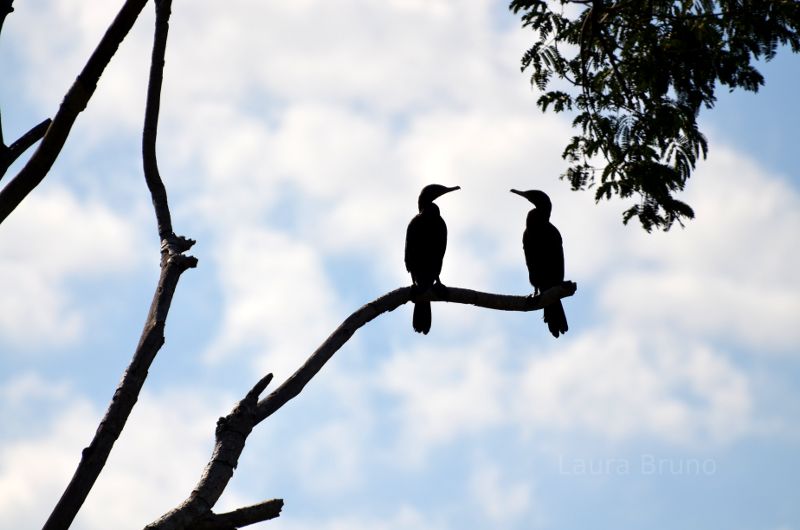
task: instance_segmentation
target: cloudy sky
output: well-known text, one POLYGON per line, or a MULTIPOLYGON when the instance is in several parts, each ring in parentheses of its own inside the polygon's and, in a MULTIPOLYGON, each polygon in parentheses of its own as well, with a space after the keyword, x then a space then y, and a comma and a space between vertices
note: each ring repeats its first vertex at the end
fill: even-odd
MULTIPOLYGON (((210 454, 215 422, 267 371, 286 378, 345 317, 363 304, 410 281, 403 265, 403 237, 422 185, 435 182, 464 188, 438 201, 451 232, 442 277, 445 284, 504 293, 529 293, 520 240, 528 206, 508 188, 543 188, 554 200, 553 220, 564 236, 567 274, 580 288, 565 304, 571 331, 555 341, 536 314, 509 314, 435 303, 429 336, 412 333, 410 306, 380 317, 349 341, 300 396, 255 430, 220 507, 229 509, 277 496, 286 500, 283 516, 261 527, 282 530, 570 529, 599 528, 799 530, 800 427, 800 172, 796 163, 800 58, 785 50, 762 69, 768 84, 758 95, 721 92, 717 108, 701 117, 712 148, 683 195, 698 215, 686 228, 651 234, 621 223, 622 202, 594 205, 590 194, 572 192, 557 177, 565 167, 559 155, 571 135, 568 118, 541 114, 518 59, 532 40, 501 2, 429 0, 247 2, 202 0, 173 6, 158 151, 178 233, 194 238, 199 267, 183 275, 168 322, 167 338, 133 415, 75 525, 78 529, 140 528, 186 498, 210 454)), ((158 275, 158 239, 141 168, 140 136, 153 18, 149 5, 107 71, 50 175, 0 227, 0 528, 36 528, 46 519, 90 438, 135 347, 158 275)), ((121 2, 37 0, 17 2, 0 39, 0 106, 7 141, 53 113, 121 2)))

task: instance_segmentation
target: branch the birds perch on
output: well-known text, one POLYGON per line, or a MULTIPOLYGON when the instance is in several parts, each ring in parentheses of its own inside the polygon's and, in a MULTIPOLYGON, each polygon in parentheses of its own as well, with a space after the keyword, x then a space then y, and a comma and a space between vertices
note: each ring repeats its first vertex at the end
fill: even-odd
MULTIPOLYGON (((454 287, 431 289, 418 296, 412 286, 395 289, 366 304, 351 314, 284 383, 262 400, 256 401, 272 379, 272 373, 263 377, 234 408, 232 412, 217 422, 216 441, 211 457, 199 481, 188 498, 177 507, 146 527, 146 530, 175 530, 205 524, 204 529, 219 517, 211 511, 231 479, 247 439, 253 428, 299 394, 310 380, 316 375, 330 358, 362 327, 382 314, 390 312, 409 302, 423 300, 464 304, 496 310, 529 312, 539 310, 574 294, 577 289, 577 283, 566 281, 535 296, 504 295, 454 287)), ((247 525, 279 516, 282 500, 275 499, 262 503, 272 508, 263 510, 263 520, 253 515, 247 525)))

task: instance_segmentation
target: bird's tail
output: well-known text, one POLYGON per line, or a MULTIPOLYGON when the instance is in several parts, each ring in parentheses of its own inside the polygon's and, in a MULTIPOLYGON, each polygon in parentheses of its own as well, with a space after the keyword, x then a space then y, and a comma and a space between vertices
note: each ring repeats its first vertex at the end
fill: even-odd
POLYGON ((412 320, 413 327, 415 332, 426 334, 430 331, 432 318, 431 311, 431 305, 429 301, 419 301, 414 303, 413 317, 412 320))
POLYGON ((557 301, 543 308, 544 320, 553 336, 557 338, 561 334, 568 332, 568 325, 563 306, 560 301, 557 301))

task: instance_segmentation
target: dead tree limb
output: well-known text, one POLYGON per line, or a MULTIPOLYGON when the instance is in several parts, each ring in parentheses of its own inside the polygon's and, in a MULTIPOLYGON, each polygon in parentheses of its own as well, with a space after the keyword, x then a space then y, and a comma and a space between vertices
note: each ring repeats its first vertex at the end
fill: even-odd
MULTIPOLYGON (((18 157, 44 136, 52 121, 48 117, 25 133, 18 139, 8 146, 0 145, 0 178, 1 180, 10 165, 15 162, 18 157)), ((2 136, 0 133, 0 144, 2 144, 2 136)))
POLYGON ((99 475, 137 400, 151 364, 164 341, 165 320, 181 273, 187 269, 196 265, 196 259, 190 256, 176 255, 166 260, 162 265, 161 275, 140 341, 130 364, 124 373, 105 414, 90 445, 83 450, 80 462, 68 485, 44 526, 44 530, 68 529, 99 475))
MULTIPOLYGON (((321 369, 324 365, 353 335, 356 331, 380 315, 390 312, 415 298, 411 287, 403 287, 392 291, 363 306, 348 317, 317 349, 295 373, 264 399, 256 401, 273 377, 271 373, 257 383, 229 415, 218 420, 215 445, 211 458, 191 495, 180 505, 146 527, 145 530, 222 529, 227 530, 277 517, 280 512, 252 510, 253 518, 237 525, 234 518, 221 520, 222 515, 216 515, 211 511, 232 476, 248 436, 254 427, 299 394, 305 386, 321 369), (258 519, 256 513, 270 516, 258 519), (215 521, 220 524, 205 527, 215 521)), ((577 285, 572 282, 565 282, 537 296, 521 296, 503 295, 452 287, 431 290, 422 296, 433 301, 466 304, 495 310, 514 311, 533 311, 576 293, 577 285)), ((282 504, 282 500, 269 501, 282 504)))
POLYGON ((169 0, 157 2, 157 19, 154 43, 153 63, 148 93, 143 141, 145 151, 152 153, 143 162, 156 213, 159 235, 168 230, 169 236, 162 238, 161 253, 161 274, 139 343, 105 414, 90 445, 83 450, 82 457, 71 480, 44 526, 45 530, 65 529, 70 526, 103 468, 116 441, 120 435, 137 400, 153 360, 165 341, 164 330, 171 303, 179 278, 184 271, 197 265, 196 258, 182 254, 194 245, 194 241, 186 238, 174 236, 169 222, 169 211, 163 184, 157 170, 155 155, 155 143, 161 82, 164 62, 164 54, 170 9, 169 0))
MULTIPOLYGON (((234 408, 230 414, 218 420, 215 434, 216 440, 212 455, 197 485, 188 498, 180 505, 163 516, 157 521, 147 526, 145 530, 176 530, 188 528, 204 528, 206 524, 211 524, 223 516, 213 514, 211 510, 218 500, 232 477, 248 436, 257 423, 255 414, 258 398, 272 379, 272 374, 268 374, 258 382, 234 408)), ((278 516, 271 511, 259 511, 254 509, 247 512, 251 519, 260 514, 266 518, 252 520, 249 524, 278 516)), ((281 505, 283 500, 277 500, 281 505)))
POLYGON ((3 24, 7 16, 14 11, 13 6, 13 0, 0 0, 0 33, 2 30, 3 24))
MULTIPOLYGON (((302 366, 279 387, 258 404, 257 416, 259 423, 301 392, 304 387, 341 346, 361 327, 381 314, 392 311, 401 305, 410 301, 412 297, 411 287, 403 287, 390 292, 367 304, 347 318, 308 359, 302 366)), ((540 309, 559 299, 573 295, 577 288, 574 282, 565 282, 561 285, 554 287, 536 297, 503 295, 452 287, 440 290, 433 289, 424 295, 432 301, 438 301, 473 305, 490 309, 510 311, 531 311, 540 309)))
POLYGON ((4 221, 24 199, 46 176, 62 149, 77 117, 85 108, 96 89, 98 81, 120 45, 129 32, 147 0, 126 0, 84 67, 67 93, 36 151, 22 168, 0 192, 0 224, 4 221))
POLYGON ((166 190, 159 172, 156 153, 156 145, 161 91, 163 80, 163 70, 165 63, 166 44, 169 27, 169 19, 171 12, 171 0, 155 0, 156 12, 155 31, 150 69, 145 115, 142 146, 143 166, 146 183, 150 191, 158 225, 159 236, 162 241, 169 240, 174 236, 172 227, 170 211, 168 205, 166 190))
POLYGON ((264 502, 234 510, 234 511, 221 514, 214 514, 210 517, 199 522, 189 527, 189 530, 233 530, 275 518, 279 516, 283 506, 283 500, 279 499, 273 499, 264 502))

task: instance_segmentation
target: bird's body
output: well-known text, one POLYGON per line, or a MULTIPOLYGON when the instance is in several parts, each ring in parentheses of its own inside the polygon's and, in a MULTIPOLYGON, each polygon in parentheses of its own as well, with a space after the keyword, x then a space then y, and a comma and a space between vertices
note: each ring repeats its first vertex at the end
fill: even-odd
MULTIPOLYGON (((419 198, 419 212, 409 223, 406 234, 405 249, 405 263, 407 271, 411 274, 413 284, 418 293, 423 293, 436 284, 440 284, 440 277, 447 241, 447 228, 438 208, 432 201, 443 194, 460 188, 458 186, 451 188, 435 184, 424 187, 419 198)), ((417 301, 414 306, 413 325, 415 331, 425 334, 429 332, 431 325, 431 310, 429 301, 417 301)))
POLYGON ((447 229, 446 224, 440 215, 439 208, 433 203, 416 215, 409 223, 406 236, 405 263, 407 271, 411 273, 413 283, 423 289, 429 288, 438 280, 440 275, 447 242, 447 229))
MULTIPOLYGON (((523 248, 530 282, 534 289, 534 294, 538 294, 564 282, 564 258, 562 240, 559 230, 550 222, 551 204, 549 199, 545 193, 537 190, 523 192, 511 191, 526 198, 534 204, 535 208, 528 212, 523 238, 523 248)), ((555 338, 569 330, 562 303, 558 301, 543 308, 544 318, 551 333, 555 338)))
POLYGON ((558 229, 546 219, 542 219, 541 212, 534 208, 528 214, 526 221, 526 227, 523 233, 523 246, 530 282, 537 292, 542 292, 547 289, 563 282, 564 274, 564 263, 562 239, 558 229))

